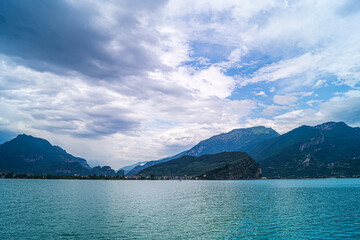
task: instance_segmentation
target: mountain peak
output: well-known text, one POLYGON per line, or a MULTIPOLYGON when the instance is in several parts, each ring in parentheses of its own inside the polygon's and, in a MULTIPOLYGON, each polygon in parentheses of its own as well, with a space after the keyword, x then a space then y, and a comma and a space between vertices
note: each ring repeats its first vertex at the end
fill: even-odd
POLYGON ((332 130, 336 127, 349 127, 346 123, 342 122, 325 122, 327 123, 323 123, 315 126, 314 128, 315 128, 323 130, 332 130))
POLYGON ((16 135, 18 136, 15 138, 35 138, 33 136, 29 135, 23 133, 23 134, 16 135))
MULTIPOLYGON (((245 128, 240 128, 234 129, 229 132, 216 135, 212 136, 210 139, 222 138, 231 138, 236 135, 237 136, 249 135, 249 134, 253 135, 266 134, 272 134, 279 135, 276 131, 271 128, 269 128, 262 126, 257 126, 253 127, 245 128)), ((207 139, 203 141, 205 141, 210 140, 208 139, 207 139)))
POLYGON ((23 134, 18 134, 20 135, 16 135, 18 136, 12 140, 18 139, 16 140, 39 140, 49 142, 46 140, 41 138, 35 137, 31 135, 23 134))
POLYGON ((45 139, 34 137, 30 135, 24 134, 19 134, 18 136, 13 139, 5 143, 6 144, 8 144, 16 146, 18 145, 24 147, 25 145, 29 147, 31 146, 34 147, 36 146, 36 148, 52 148, 53 146, 45 139))
POLYGON ((264 126, 253 126, 255 127, 243 128, 239 128, 231 130, 229 133, 231 132, 242 131, 257 131, 261 130, 268 131, 272 131, 270 130, 275 131, 271 128, 268 128, 264 126))
POLYGON ((223 133, 218 135, 213 136, 208 139, 202 141, 188 151, 185 155, 196 156, 200 156, 206 154, 211 154, 223 152, 243 151, 247 151, 250 146, 256 143, 267 139, 272 138, 279 136, 279 135, 275 130, 261 126, 255 126, 257 127, 243 128, 235 129, 227 133, 223 133))

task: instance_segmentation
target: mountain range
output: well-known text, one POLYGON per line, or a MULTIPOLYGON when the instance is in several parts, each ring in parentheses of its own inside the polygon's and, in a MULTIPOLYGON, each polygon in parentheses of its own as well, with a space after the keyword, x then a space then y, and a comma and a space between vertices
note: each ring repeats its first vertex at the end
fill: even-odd
POLYGON ((125 174, 128 176, 133 176, 139 174, 143 170, 154 165, 165 162, 185 156, 183 155, 198 157, 207 154, 214 154, 224 152, 231 152, 238 151, 247 152, 251 149, 257 144, 267 139, 271 139, 280 136, 275 130, 261 126, 248 128, 235 129, 227 133, 223 133, 218 135, 213 136, 208 139, 202 141, 190 149, 170 157, 164 158, 163 159, 146 162, 142 162, 137 164, 131 165, 132 169, 128 168, 130 166, 121 168, 120 170, 125 170, 126 168, 125 174))
POLYGON ((22 134, 11 140, 0 145, 0 172, 7 172, 31 174, 40 174, 44 175, 48 174, 59 175, 93 175, 116 176, 115 171, 108 166, 91 168, 85 159, 75 157, 68 153, 60 147, 51 145, 47 140, 30 136, 29 135, 22 134))
MULTIPOLYGON (((217 135, 201 142, 183 154, 184 155, 202 156, 202 154, 212 153, 218 153, 226 151, 245 151, 251 156, 260 164, 262 171, 262 175, 271 178, 293 178, 316 177, 360 176, 360 128, 353 128, 347 125, 343 122, 329 122, 314 126, 302 126, 282 135, 269 128, 259 127, 244 129, 237 129, 227 133, 217 135)), ((159 162, 156 166, 164 168, 168 165, 163 162, 159 162)), ((143 170, 137 174, 144 174, 149 171, 143 170)), ((170 160, 170 163, 176 160, 170 160)))
MULTIPOLYGON (((315 126, 301 126, 281 135, 272 129, 264 127, 257 127, 238 129, 211 137, 200 142, 190 149, 168 158, 136 164, 122 168, 118 174, 123 175, 126 171, 128 176, 136 175, 166 177, 182 177, 187 176, 204 178, 209 179, 243 179, 264 177, 275 178, 333 177, 343 176, 350 177, 360 177, 360 128, 353 128, 342 122, 328 122, 315 126)), ((22 134, 10 141, 0 145, 0 172, 29 173, 33 174, 80 175, 98 175, 115 176, 114 170, 107 166, 90 168, 85 159, 72 156, 60 147, 51 145, 47 140, 22 134)))
POLYGON ((249 153, 261 166, 264 175, 268 177, 319 177, 342 176, 349 176, 360 175, 359 169, 360 165, 360 128, 353 128, 342 122, 330 122, 314 126, 302 126, 282 135, 259 144, 250 150, 249 153))

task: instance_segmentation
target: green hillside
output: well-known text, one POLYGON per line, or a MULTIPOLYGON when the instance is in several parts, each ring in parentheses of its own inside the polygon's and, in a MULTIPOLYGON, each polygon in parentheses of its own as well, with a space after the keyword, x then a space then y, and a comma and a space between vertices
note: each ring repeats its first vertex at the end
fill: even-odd
POLYGON ((207 175, 206 179, 241 179, 258 178, 260 175, 259 165, 246 153, 242 152, 222 152, 224 153, 213 154, 209 154, 198 157, 189 156, 185 156, 149 167, 139 173, 146 176, 154 175, 153 176, 179 177, 188 176, 193 177, 207 175))
POLYGON ((271 177, 322 177, 337 176, 341 175, 348 176, 360 175, 360 172, 354 170, 359 168, 360 162, 355 159, 360 159, 360 132, 359 128, 353 128, 343 123, 330 122, 312 127, 308 126, 303 126, 295 129, 270 141, 264 142, 253 149, 250 153, 261 165, 264 176, 271 177))

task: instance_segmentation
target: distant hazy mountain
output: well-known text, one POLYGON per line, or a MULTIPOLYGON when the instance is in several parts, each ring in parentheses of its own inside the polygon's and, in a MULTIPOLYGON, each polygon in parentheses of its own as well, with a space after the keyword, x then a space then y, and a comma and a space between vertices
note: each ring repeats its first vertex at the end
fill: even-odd
MULTIPOLYGON (((227 133, 223 133, 209 138, 200 142, 191 149, 170 157, 159 160, 151 161, 145 163, 143 162, 138 164, 132 165, 134 167, 126 173, 129 177, 137 174, 144 169, 151 166, 174 159, 178 158, 185 155, 194 156, 200 156, 206 154, 213 154, 217 153, 226 152, 240 151, 247 152, 251 149, 257 144, 265 140, 274 138, 280 135, 277 132, 270 128, 261 126, 257 127, 245 128, 239 129, 235 129, 227 133)), ((120 169, 129 168, 129 166, 120 169)))
POLYGON ((201 155, 200 157, 188 156, 186 155, 176 159, 154 165, 141 171, 140 174, 147 176, 152 176, 182 177, 186 176, 197 177, 208 179, 251 179, 260 178, 261 172, 259 165, 246 153, 242 152, 221 152, 223 153, 201 155))
POLYGON ((124 172, 120 171, 116 174, 114 170, 109 166, 105 166, 101 167, 100 166, 96 166, 90 170, 90 174, 93 175, 102 176, 100 175, 107 176, 114 176, 118 175, 119 176, 124 176, 124 172))
POLYGON ((119 171, 116 172, 123 171, 124 171, 125 175, 129 173, 131 170, 140 165, 144 165, 149 161, 144 161, 142 162, 138 162, 134 164, 123 167, 117 170, 119 171))
POLYGON ((312 127, 308 126, 302 126, 276 138, 259 144, 250 151, 250 155, 259 162, 262 168, 263 175, 269 177, 310 177, 345 176, 360 175, 360 128, 352 128, 342 122, 337 123, 333 122, 330 122, 312 127))
POLYGON ((34 174, 46 174, 69 175, 77 174, 84 175, 94 174, 101 175, 115 175, 115 170, 109 170, 109 167, 101 168, 100 167, 92 169, 87 163, 85 159, 75 157, 68 153, 60 147, 51 145, 47 140, 33 137, 28 135, 22 134, 11 140, 0 145, 0 172, 8 172, 34 174))
MULTIPOLYGON (((125 175, 129 176, 133 176, 138 174, 142 170, 154 165, 164 162, 170 161, 170 160, 178 158, 182 156, 187 152, 185 151, 171 157, 164 158, 159 160, 150 161, 136 165, 125 175)), ((120 170, 122 170, 121 168, 120 170)))

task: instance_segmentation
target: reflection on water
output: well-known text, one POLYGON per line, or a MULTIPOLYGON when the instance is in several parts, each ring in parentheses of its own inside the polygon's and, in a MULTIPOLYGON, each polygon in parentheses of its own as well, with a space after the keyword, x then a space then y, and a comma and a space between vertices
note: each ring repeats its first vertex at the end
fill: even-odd
POLYGON ((238 238, 259 239, 327 239, 360 238, 360 179, 281 180, 227 181, 99 181, 73 180, 44 180, 0 179, 0 238, 5 239, 205 239, 234 239, 238 238))

